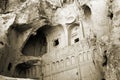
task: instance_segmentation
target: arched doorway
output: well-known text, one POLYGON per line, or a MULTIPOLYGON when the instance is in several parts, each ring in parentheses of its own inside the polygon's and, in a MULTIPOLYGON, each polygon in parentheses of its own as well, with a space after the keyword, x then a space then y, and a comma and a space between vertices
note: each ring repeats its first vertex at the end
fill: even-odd
POLYGON ((43 32, 45 28, 45 26, 43 26, 43 27, 37 30, 34 34, 30 36, 23 48, 22 51, 23 54, 27 56, 41 56, 46 53, 47 53, 47 41, 45 33, 43 32))
POLYGON ((73 24, 69 27, 68 32, 68 45, 71 45, 75 43, 79 42, 80 38, 80 34, 79 36, 80 31, 79 24, 75 24, 77 23, 73 24))
POLYGON ((82 8, 84 12, 85 17, 86 21, 88 19, 90 19, 92 13, 90 7, 89 6, 85 4, 85 5, 82 6, 82 8))

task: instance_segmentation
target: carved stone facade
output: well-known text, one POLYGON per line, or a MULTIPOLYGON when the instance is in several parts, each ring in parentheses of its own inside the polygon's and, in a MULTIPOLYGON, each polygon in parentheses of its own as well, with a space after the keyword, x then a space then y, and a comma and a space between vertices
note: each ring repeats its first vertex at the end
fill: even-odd
POLYGON ((8 79, 9 77, 18 78, 28 78, 42 80, 119 80, 119 51, 120 35, 119 24, 120 0, 0 0, 0 58, 0 74, 6 76, 10 76, 2 78, 8 79))

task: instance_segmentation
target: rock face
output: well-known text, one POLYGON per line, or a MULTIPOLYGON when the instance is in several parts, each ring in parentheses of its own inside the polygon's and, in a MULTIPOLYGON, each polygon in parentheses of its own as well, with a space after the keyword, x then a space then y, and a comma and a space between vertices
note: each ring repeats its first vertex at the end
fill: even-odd
POLYGON ((6 76, 22 78, 30 78, 44 80, 120 80, 119 58, 120 46, 120 30, 119 26, 120 26, 119 20, 120 14, 120 0, 0 0, 0 74, 6 76))

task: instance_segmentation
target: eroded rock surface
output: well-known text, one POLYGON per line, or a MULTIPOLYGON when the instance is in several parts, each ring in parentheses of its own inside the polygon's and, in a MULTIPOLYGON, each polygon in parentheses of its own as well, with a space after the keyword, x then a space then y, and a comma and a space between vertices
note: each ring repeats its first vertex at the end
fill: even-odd
POLYGON ((119 51, 120 53, 120 17, 120 0, 0 0, 0 74, 6 76, 26 78, 34 78, 42 80, 72 80, 120 80, 120 65, 119 63, 120 57, 119 51), (71 75, 71 79, 67 74, 71 75), (64 76, 63 74, 64 71, 64 76))

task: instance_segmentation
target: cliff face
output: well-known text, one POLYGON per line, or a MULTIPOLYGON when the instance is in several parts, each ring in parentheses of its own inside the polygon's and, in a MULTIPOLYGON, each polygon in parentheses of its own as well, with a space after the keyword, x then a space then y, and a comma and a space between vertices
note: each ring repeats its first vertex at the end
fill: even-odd
POLYGON ((120 43, 120 35, 119 37, 120 33, 119 29, 120 30, 119 25, 118 21, 119 23, 119 17, 120 7, 119 3, 120 5, 120 1, 116 0, 114 0, 110 5, 111 9, 110 10, 113 15, 111 23, 112 29, 111 27, 110 42, 108 52, 107 57, 108 55, 108 64, 106 68, 106 78, 109 80, 115 80, 113 79, 119 80, 120 78, 119 76, 120 72, 119 74, 120 70, 119 68, 120 66, 119 61, 120 57, 119 59, 120 54, 119 56, 120 45, 119 47, 120 43))
MULTIPOLYGON (((119 64, 120 36, 120 27, 119 29, 120 23, 120 1, 118 0, 66 0, 0 0, 0 61, 2 65, 2 67, 0 64, 0 71, 1 75, 14 76, 15 73, 13 72, 12 71, 7 74, 7 66, 12 62, 13 66, 15 67, 17 64, 31 60, 40 60, 40 58, 32 57, 27 58, 27 57, 23 55, 21 51, 23 48, 30 35, 32 35, 36 34, 36 30, 41 27, 45 25, 49 25, 54 26, 53 28, 41 29, 47 31, 42 31, 47 34, 48 38, 50 38, 48 43, 52 43, 51 41, 53 37, 57 34, 60 36, 65 37, 61 39, 62 44, 59 48, 63 48, 69 45, 69 43, 73 41, 68 39, 70 38, 66 35, 68 35, 69 29, 75 24, 79 24, 80 28, 80 32, 78 33, 81 41, 86 40, 90 43, 89 46, 94 49, 93 50, 93 57, 94 65, 102 75, 104 79, 109 80, 118 80, 120 79, 119 74, 120 74, 119 69, 120 65, 119 64), (60 25, 62 27, 58 28, 57 29, 56 25, 60 25), (4 60, 6 60, 7 58, 7 62, 4 66, 4 60), (53 34, 51 29, 54 29, 55 35, 54 32, 53 34), (6 50, 9 48, 8 53, 6 50), (12 75, 8 75, 11 73, 12 73, 12 75), (9 54, 9 58, 7 57, 9 54), (51 34, 48 33, 51 32, 51 34), (64 33, 65 35, 62 34, 64 33)), ((49 47, 49 51, 55 50, 56 48, 49 47)), ((11 69, 14 71, 14 67, 11 69)))

